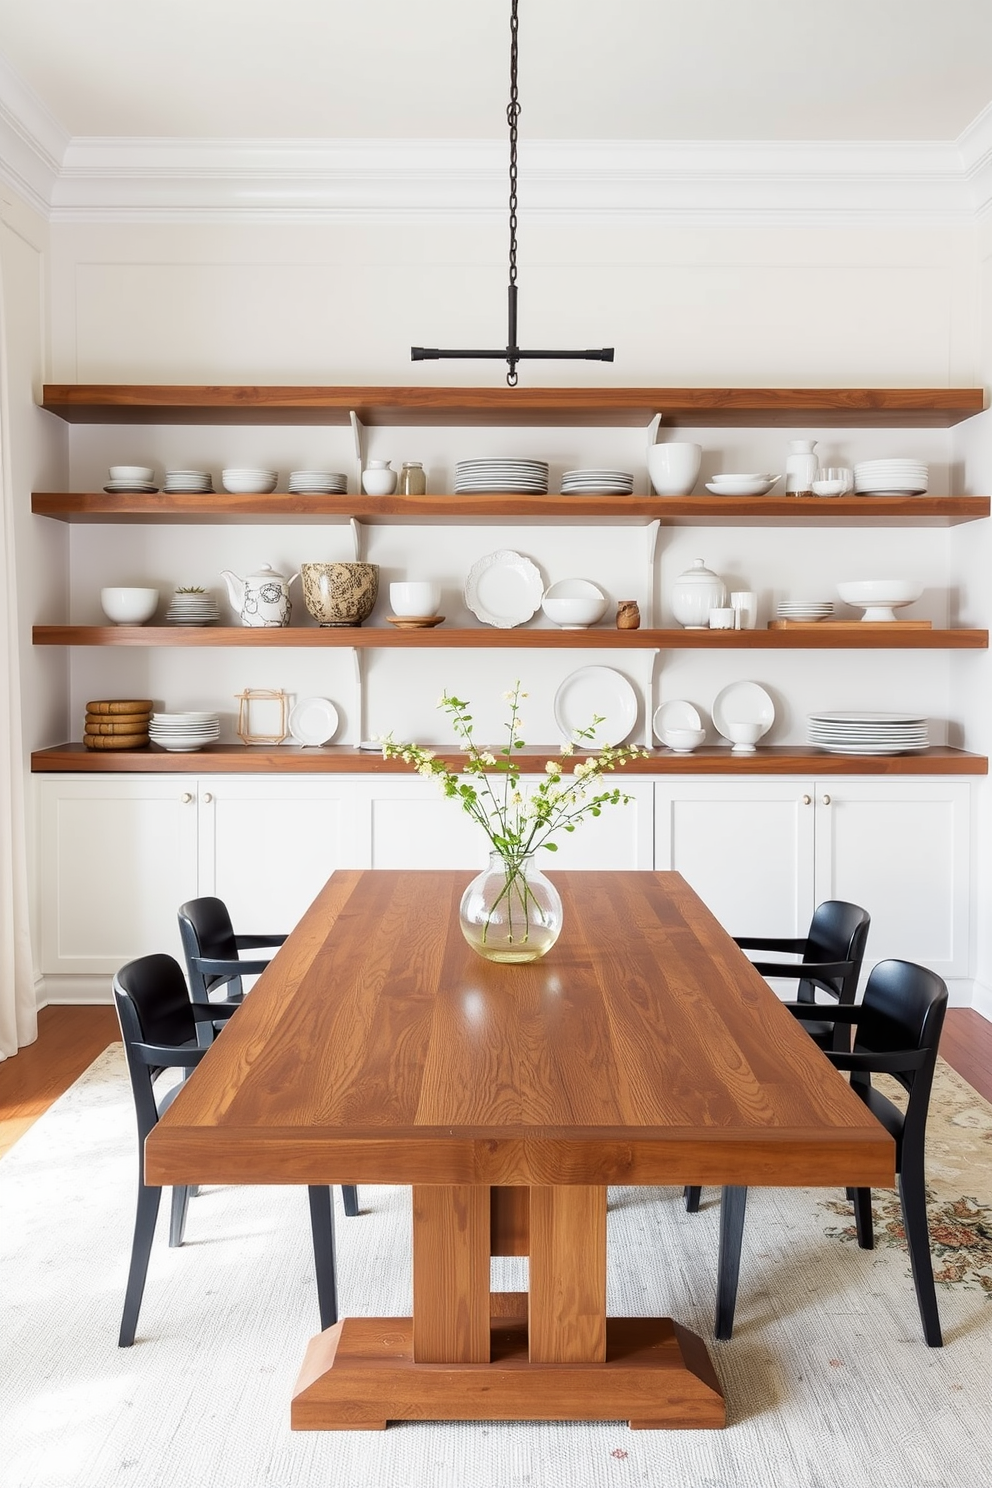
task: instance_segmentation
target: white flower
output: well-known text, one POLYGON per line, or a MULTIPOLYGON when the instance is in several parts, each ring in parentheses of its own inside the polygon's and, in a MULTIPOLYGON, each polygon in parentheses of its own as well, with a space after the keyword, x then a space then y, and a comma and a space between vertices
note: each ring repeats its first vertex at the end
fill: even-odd
POLYGON ((561 775, 561 765, 556 761, 548 761, 545 765, 545 772, 550 776, 555 778, 561 775))
POLYGON ((480 753, 479 758, 483 764, 490 766, 497 765, 497 757, 488 751, 484 752, 480 753))
POLYGON ((561 752, 568 757, 574 753, 574 742, 568 741, 562 745, 562 749, 561 752))
POLYGON ((503 701, 513 702, 516 700, 517 694, 514 690, 506 691, 502 694, 503 701))

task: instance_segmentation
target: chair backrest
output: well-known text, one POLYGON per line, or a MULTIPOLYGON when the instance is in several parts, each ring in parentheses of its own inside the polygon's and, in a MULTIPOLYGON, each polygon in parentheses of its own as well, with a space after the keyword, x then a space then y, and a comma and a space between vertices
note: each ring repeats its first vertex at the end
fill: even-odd
POLYGON ((816 982, 800 981, 797 992, 798 1001, 814 1002, 816 986, 820 986, 838 999, 841 1004, 852 1004, 855 1000, 870 927, 870 914, 858 905, 844 901, 824 901, 816 909, 811 920, 803 960, 824 963, 846 962, 848 967, 843 974, 816 982))
MULTIPOLYGON (((915 1069, 892 1072, 891 1077, 900 1083, 909 1095, 904 1116, 897 1116, 898 1108, 873 1088, 867 1102, 904 1146, 911 1141, 922 1144, 940 1037, 948 1000, 946 984, 937 974, 917 964, 893 959, 877 963, 868 978, 855 1037, 854 1053, 882 1055, 916 1051, 923 1056, 915 1069)), ((852 1085, 859 1086, 858 1076, 852 1076, 852 1085)))
POLYGON ((237 940, 228 909, 221 899, 214 897, 203 897, 181 904, 178 913, 180 934, 187 966, 192 1001, 207 1002, 209 990, 229 982, 231 988, 230 994, 239 995, 242 989, 240 977, 235 971, 229 978, 216 974, 204 974, 196 963, 201 960, 238 962, 239 956, 237 940))
POLYGON ((165 954, 151 954, 128 963, 114 976, 113 991, 121 1029, 141 1138, 155 1125, 159 1115, 152 1082, 159 1071, 170 1066, 166 1062, 152 1067, 137 1049, 142 1044, 181 1048, 196 1042, 196 1023, 182 969, 174 958, 165 954))

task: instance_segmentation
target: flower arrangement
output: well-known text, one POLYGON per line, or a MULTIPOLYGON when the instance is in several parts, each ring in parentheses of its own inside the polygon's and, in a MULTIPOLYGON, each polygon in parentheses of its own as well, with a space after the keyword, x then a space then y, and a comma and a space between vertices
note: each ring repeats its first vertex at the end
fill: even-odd
MULTIPOLYGON (((648 753, 639 746, 602 747, 586 758, 573 759, 577 746, 596 750, 595 729, 604 720, 595 714, 588 728, 579 729, 560 751, 562 757, 546 760, 540 782, 529 791, 523 789, 521 752, 526 746, 522 734, 521 702, 527 695, 518 682, 503 697, 510 704, 505 743, 496 752, 479 747, 474 740, 470 703, 444 692, 437 705, 450 715, 456 735, 463 742, 466 760, 461 773, 449 767, 433 749, 383 738, 383 757, 402 759, 424 777, 437 779, 445 796, 460 802, 463 810, 483 828, 499 860, 488 872, 495 884, 484 905, 475 904, 472 933, 466 926, 466 902, 474 891, 471 884, 462 903, 462 926, 471 945, 492 960, 532 960, 549 950, 560 929, 560 899, 557 926, 552 933, 534 881, 533 855, 539 850, 558 851, 555 833, 572 833, 586 817, 598 817, 606 805, 627 804, 631 798, 614 785, 590 795, 590 788, 606 774, 648 753)), ((558 893, 539 875, 556 900, 558 893)))

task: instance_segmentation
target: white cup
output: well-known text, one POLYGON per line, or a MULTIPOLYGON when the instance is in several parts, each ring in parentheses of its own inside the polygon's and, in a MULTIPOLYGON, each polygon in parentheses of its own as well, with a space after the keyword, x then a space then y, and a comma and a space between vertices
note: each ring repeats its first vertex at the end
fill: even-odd
POLYGON ((440 586, 434 581, 403 581, 391 583, 389 587, 389 597, 392 613, 398 618, 416 618, 432 616, 437 613, 440 605, 440 586))
POLYGON ((685 496, 691 494, 699 475, 702 450, 700 445, 686 442, 673 442, 649 446, 647 452, 647 463, 652 485, 657 495, 664 496, 685 496))
POLYGON ((734 614, 734 629, 752 629, 756 627, 757 619, 757 593, 749 591, 731 592, 730 601, 734 614))
POLYGON ((735 609, 728 607, 710 608, 709 615, 709 628, 716 629, 733 629, 735 622, 735 609))

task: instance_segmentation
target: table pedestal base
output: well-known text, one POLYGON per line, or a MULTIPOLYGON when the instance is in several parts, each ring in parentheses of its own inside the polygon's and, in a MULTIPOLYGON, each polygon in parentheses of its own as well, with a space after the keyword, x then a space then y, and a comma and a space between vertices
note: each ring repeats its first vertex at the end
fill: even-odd
POLYGON ((297 1430, 383 1429, 389 1420, 589 1420, 627 1419, 632 1429, 719 1428, 726 1424, 726 1406, 703 1340, 670 1319, 609 1318, 606 1357, 603 1363, 537 1364, 528 1361, 527 1324, 523 1318, 493 1318, 489 1364, 416 1363, 413 1357, 413 1329, 411 1319, 348 1318, 311 1340, 292 1403, 291 1426, 297 1430))

